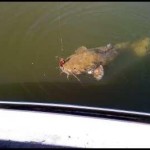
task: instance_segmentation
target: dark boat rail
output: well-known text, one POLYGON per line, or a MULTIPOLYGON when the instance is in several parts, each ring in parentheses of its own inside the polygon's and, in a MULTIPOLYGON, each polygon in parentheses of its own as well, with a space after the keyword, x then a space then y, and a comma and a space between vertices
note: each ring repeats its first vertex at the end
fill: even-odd
POLYGON ((0 101, 0 109, 9 109, 18 110, 35 111, 42 112, 57 113, 62 114, 75 115, 91 117, 97 117, 102 118, 115 119, 120 120, 137 122, 146 123, 150 123, 150 114, 148 113, 144 113, 131 111, 127 111, 114 109, 109 109, 92 107, 88 107, 73 105, 54 104, 40 103, 36 103, 18 102, 8 102, 0 101))

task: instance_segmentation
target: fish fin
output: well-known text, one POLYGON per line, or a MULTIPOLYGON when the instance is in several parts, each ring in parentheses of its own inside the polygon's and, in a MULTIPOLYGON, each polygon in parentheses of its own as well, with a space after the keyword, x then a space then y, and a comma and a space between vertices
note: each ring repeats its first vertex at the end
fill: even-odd
POLYGON ((81 53, 87 51, 87 48, 84 46, 79 47, 76 51, 75 49, 75 53, 81 53))
POLYGON ((93 74, 94 78, 98 79, 96 80, 101 80, 104 75, 104 69, 102 65, 101 65, 95 69, 93 74))

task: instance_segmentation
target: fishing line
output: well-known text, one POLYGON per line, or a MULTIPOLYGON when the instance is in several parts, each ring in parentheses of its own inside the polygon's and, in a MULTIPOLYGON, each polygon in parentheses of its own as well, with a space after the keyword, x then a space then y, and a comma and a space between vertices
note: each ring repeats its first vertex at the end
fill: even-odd
POLYGON ((59 29, 59 37, 60 41, 61 51, 65 50, 63 48, 63 40, 62 36, 61 32, 62 34, 61 29, 61 14, 60 9, 61 11, 60 3, 58 3, 58 7, 59 11, 58 10, 59 14, 59 17, 58 15, 59 21, 58 19, 59 29))

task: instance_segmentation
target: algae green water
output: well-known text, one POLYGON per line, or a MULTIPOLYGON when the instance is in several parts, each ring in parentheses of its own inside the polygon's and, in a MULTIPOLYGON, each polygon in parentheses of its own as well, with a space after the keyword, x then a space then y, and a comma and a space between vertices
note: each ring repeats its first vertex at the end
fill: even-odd
POLYGON ((33 102, 70 104, 99 107, 150 112, 150 54, 143 57, 137 57, 132 51, 128 49, 107 67, 105 69, 105 74, 103 79, 99 81, 94 80, 91 76, 80 76, 81 83, 77 81, 74 77, 67 78, 65 74, 60 75, 60 71, 58 67, 58 57, 63 57, 65 58, 74 53, 74 50, 81 46, 85 46, 88 48, 92 48, 105 45, 109 43, 115 44, 125 41, 134 41, 146 37, 150 37, 150 3, 146 2, 1 2, 0 5, 0 100, 5 101, 33 102))

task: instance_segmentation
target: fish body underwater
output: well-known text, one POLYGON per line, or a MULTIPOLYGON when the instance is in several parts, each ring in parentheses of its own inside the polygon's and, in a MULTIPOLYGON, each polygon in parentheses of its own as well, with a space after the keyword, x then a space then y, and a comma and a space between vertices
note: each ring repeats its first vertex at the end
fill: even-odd
POLYGON ((87 48, 83 46, 77 49, 74 54, 65 59, 61 58, 60 63, 60 67, 61 71, 67 74, 67 77, 69 77, 69 75, 73 75, 75 77, 79 80, 76 75, 84 74, 84 73, 93 75, 94 78, 98 80, 99 80, 103 77, 104 73, 104 68, 102 67, 106 65, 115 58, 118 54, 118 53, 114 47, 110 44, 106 45, 108 46, 94 48, 88 49, 87 48))
POLYGON ((100 80, 103 78, 104 74, 104 66, 108 65, 111 61, 112 61, 119 55, 121 51, 120 52, 121 49, 130 48, 137 53, 139 49, 140 53, 143 49, 144 53, 146 51, 145 48, 147 48, 150 44, 150 40, 149 38, 145 38, 143 39, 138 41, 132 42, 124 42, 116 44, 117 45, 108 44, 105 46, 93 48, 89 48, 89 49, 84 46, 82 46, 76 50, 75 50, 74 54, 71 55, 65 59, 61 58, 59 61, 59 67, 61 71, 67 75, 67 78, 71 75, 75 77, 76 79, 80 81, 80 80, 77 76, 77 75, 86 74, 92 75, 96 80, 100 80))

